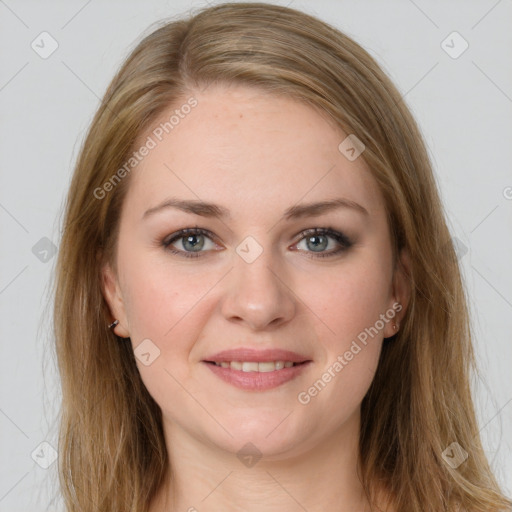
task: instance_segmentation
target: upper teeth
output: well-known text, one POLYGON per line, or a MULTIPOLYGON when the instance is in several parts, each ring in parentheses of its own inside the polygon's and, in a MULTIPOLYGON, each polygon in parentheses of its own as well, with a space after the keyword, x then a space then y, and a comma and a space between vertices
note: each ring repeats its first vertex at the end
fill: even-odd
POLYGON ((258 362, 246 362, 232 361, 230 362, 215 362, 216 366, 221 366, 225 368, 230 368, 236 370, 241 370, 245 372, 268 372, 281 369, 285 367, 287 368, 292 366, 295 364, 290 361, 280 361, 258 362))

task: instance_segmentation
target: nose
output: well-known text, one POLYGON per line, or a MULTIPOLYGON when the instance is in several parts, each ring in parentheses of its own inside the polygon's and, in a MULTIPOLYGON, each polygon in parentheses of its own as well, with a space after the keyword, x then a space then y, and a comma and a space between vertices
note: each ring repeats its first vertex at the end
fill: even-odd
POLYGON ((253 330, 261 330, 270 327, 274 328, 291 320, 296 312, 296 299, 292 290, 289 285, 282 269, 272 258, 270 251, 264 251, 256 260, 249 263, 236 254, 234 267, 229 274, 222 306, 222 313, 228 321, 244 324, 253 330))

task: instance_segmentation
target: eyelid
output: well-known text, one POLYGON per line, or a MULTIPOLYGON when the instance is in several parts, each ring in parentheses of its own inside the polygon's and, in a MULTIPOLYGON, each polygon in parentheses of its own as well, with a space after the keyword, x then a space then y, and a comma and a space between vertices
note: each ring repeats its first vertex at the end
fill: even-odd
POLYGON ((201 228, 197 226, 197 227, 184 228, 177 231, 164 238, 163 243, 165 244, 169 244, 184 237, 188 234, 197 235, 204 235, 213 240, 218 240, 218 237, 213 233, 205 228, 201 228))

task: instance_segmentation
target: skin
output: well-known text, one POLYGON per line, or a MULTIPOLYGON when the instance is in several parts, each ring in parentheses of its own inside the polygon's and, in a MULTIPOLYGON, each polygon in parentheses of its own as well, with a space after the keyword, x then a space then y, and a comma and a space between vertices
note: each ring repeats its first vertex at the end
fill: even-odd
MULTIPOLYGON (((148 367, 136 360, 143 382, 162 410, 166 444, 175 478, 169 478, 151 505, 151 511, 205 511, 369 511, 357 474, 360 405, 374 377, 383 339, 393 335, 392 321, 398 324, 406 311, 410 290, 400 265, 394 266, 383 198, 362 157, 350 162, 337 148, 347 135, 311 106, 245 86, 214 86, 192 93, 199 103, 134 169, 121 216, 117 258, 118 276, 107 265, 104 269, 103 291, 112 314, 120 322, 115 329, 117 335, 130 338, 134 349, 148 337, 161 353, 148 367), (220 350, 241 347, 293 349, 313 361, 300 376, 272 390, 244 391, 220 380, 202 360, 220 350), (371 326, 398 301, 403 309, 305 406, 297 400, 298 394, 312 386, 363 330, 371 326), (221 220, 167 208, 141 221, 144 212, 171 196, 181 199, 210 201, 230 210, 230 217, 221 220), (194 238, 194 242, 205 242, 198 259, 170 253, 161 243, 182 228, 196 227, 210 230, 216 238, 194 238), (352 208, 339 208, 319 215, 283 220, 283 213, 290 206, 344 197, 366 208, 367 216, 352 208), (303 230, 328 226, 349 236, 354 245, 330 258, 317 256, 340 247, 333 237, 321 238, 318 253, 303 230), (240 257, 235 248, 248 236, 252 236, 264 251, 250 264, 240 257), (247 467, 235 456, 249 441, 264 455, 253 467, 247 467)), ((175 250, 194 252, 179 239, 172 244, 175 250)), ((400 262, 407 268, 407 255, 402 253, 400 262)), ((175 106, 161 117, 168 119, 175 106)))

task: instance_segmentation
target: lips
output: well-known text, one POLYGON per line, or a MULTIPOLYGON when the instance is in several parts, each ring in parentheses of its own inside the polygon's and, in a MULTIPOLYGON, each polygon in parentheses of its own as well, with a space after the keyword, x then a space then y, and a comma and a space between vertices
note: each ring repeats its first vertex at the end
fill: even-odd
POLYGON ((239 348, 219 352, 205 358, 202 363, 218 377, 224 381, 238 388, 249 391, 263 391, 272 389, 282 385, 300 376, 313 361, 306 356, 296 352, 280 349, 263 349, 239 348))
POLYGON ((212 355, 205 358, 203 361, 208 362, 229 362, 233 361, 254 362, 283 361, 290 361, 294 363, 303 363, 311 360, 308 357, 292 351, 277 349, 263 349, 240 348, 236 349, 225 350, 212 355))

